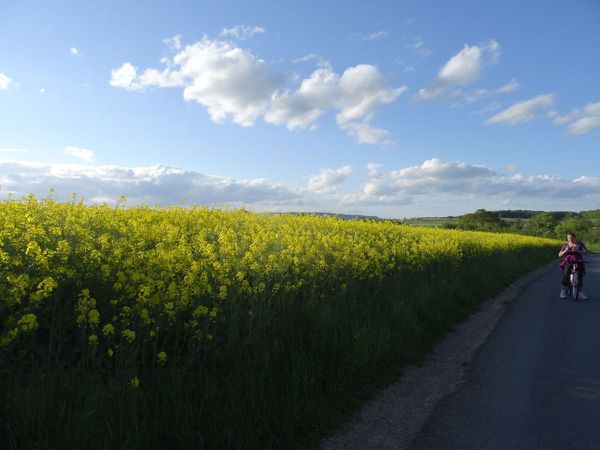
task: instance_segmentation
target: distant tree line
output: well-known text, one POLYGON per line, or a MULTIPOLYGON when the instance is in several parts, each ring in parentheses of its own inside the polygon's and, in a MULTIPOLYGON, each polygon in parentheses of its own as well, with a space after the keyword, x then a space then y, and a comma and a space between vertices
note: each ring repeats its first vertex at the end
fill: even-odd
POLYGON ((476 211, 459 217, 457 222, 444 223, 441 227, 469 230, 500 232, 507 232, 559 239, 564 239, 567 232, 571 231, 576 234, 579 239, 592 243, 600 243, 600 209, 585 211, 579 213, 569 212, 554 212, 532 211, 487 211, 483 208, 476 211))

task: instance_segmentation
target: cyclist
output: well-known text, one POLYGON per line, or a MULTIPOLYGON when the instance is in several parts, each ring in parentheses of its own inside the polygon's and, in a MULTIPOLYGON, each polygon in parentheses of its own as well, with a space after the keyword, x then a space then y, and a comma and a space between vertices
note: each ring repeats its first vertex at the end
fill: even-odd
MULTIPOLYGON (((561 283, 561 287, 560 298, 567 298, 570 284, 570 280, 569 280, 572 267, 575 262, 579 262, 583 263, 583 255, 588 253, 587 249, 584 243, 580 241, 576 241, 576 236, 572 231, 567 234, 567 242, 562 247, 558 254, 559 257, 564 259, 561 262, 560 266, 563 272, 563 275, 561 283)), ((584 300, 588 298, 583 292, 580 292, 579 297, 580 299, 584 300)), ((582 287, 582 282, 580 278, 580 284, 582 287)))

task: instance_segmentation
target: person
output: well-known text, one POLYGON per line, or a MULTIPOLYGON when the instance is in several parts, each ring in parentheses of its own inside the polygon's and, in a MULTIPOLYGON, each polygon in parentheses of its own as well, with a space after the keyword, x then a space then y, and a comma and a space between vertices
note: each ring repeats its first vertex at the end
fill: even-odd
MULTIPOLYGON (((572 231, 567 234, 567 242, 562 247, 558 254, 558 257, 563 258, 560 265, 563 273, 561 284, 560 298, 568 298, 568 293, 570 284, 570 280, 569 280, 572 267, 574 262, 583 262, 583 255, 588 253, 587 249, 584 243, 576 240, 576 236, 572 231)), ((581 290, 578 298, 585 300, 588 298, 581 290)), ((582 279, 580 277, 580 286, 583 286, 582 279)))

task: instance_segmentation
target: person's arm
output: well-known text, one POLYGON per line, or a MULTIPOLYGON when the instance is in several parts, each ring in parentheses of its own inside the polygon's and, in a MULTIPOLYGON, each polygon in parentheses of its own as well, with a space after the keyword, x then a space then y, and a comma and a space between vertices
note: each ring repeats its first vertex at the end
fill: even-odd
POLYGON ((558 257, 562 257, 570 251, 569 245, 568 244, 564 244, 560 251, 559 250, 558 257))
POLYGON ((588 252, 587 248, 583 242, 581 242, 580 245, 580 251, 582 255, 584 255, 588 254, 588 252))

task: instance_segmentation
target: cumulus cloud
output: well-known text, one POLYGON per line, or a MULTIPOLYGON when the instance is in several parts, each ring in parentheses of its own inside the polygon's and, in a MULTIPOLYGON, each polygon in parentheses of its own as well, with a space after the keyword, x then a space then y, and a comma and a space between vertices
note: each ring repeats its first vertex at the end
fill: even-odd
POLYGON ((256 34, 265 33, 266 29, 262 27, 256 26, 241 25, 237 25, 230 28, 226 28, 221 31, 220 36, 234 38, 240 40, 246 40, 250 38, 256 34))
POLYGON ((221 122, 229 119, 243 126, 251 126, 267 109, 271 98, 284 81, 281 76, 271 73, 265 61, 256 57, 252 53, 227 43, 205 39, 187 47, 175 56, 173 62, 180 67, 180 73, 189 81, 184 88, 184 100, 199 102, 206 107, 213 121, 221 122))
POLYGON ((49 164, 35 162, 8 160, 0 160, 0 194, 5 195, 9 193, 17 197, 31 193, 44 197, 52 187, 60 198, 66 199, 73 192, 91 201, 117 200, 122 194, 126 195, 131 203, 147 202, 151 204, 180 204, 183 197, 192 203, 206 204, 223 203, 256 204, 267 202, 275 204, 283 201, 294 202, 300 194, 281 184, 263 178, 251 179, 236 179, 228 177, 202 174, 194 171, 171 167, 160 164, 140 167, 123 167, 111 165, 49 164))
POLYGON ((372 118, 378 108, 394 101, 406 90, 406 85, 394 88, 388 86, 384 77, 375 66, 363 64, 348 68, 339 76, 326 61, 315 55, 309 55, 302 60, 317 59, 320 67, 302 81, 296 90, 283 88, 284 77, 274 73, 265 61, 229 42, 205 39, 179 49, 172 59, 164 59, 162 63, 166 66, 163 70, 147 69, 139 75, 135 66, 128 62, 111 71, 111 85, 133 91, 141 91, 150 87, 183 87, 184 100, 197 102, 206 107, 211 119, 216 122, 232 121, 243 126, 252 126, 260 117, 270 124, 283 124, 291 130, 299 128, 313 128, 316 121, 328 110, 336 111, 338 125, 362 143, 381 143, 388 131, 371 127, 367 122, 372 118))
POLYGON ((146 203, 163 205, 180 204, 184 198, 187 204, 219 205, 228 204, 235 206, 248 205, 257 210, 280 211, 323 211, 378 215, 382 217, 407 217, 407 211, 418 208, 422 215, 441 215, 461 213, 483 207, 490 210, 508 204, 524 209, 585 209, 600 201, 600 176, 578 176, 574 178, 563 178, 551 175, 524 175, 515 173, 519 167, 509 166, 500 173, 486 166, 458 161, 429 160, 417 165, 390 170, 379 164, 369 163, 363 185, 357 190, 342 190, 343 184, 354 171, 349 165, 335 169, 322 169, 316 174, 308 177, 305 187, 293 187, 264 178, 240 179, 216 175, 208 175, 195 171, 160 164, 138 167, 84 164, 49 164, 29 161, 0 159, 0 197, 12 196, 18 198, 29 193, 44 197, 52 188, 60 200, 67 200, 73 192, 91 202, 115 202, 122 195, 126 195, 130 204, 146 203))
POLYGON ((168 66, 161 71, 156 69, 148 69, 138 76, 136 68, 130 63, 125 63, 119 68, 112 71, 111 86, 140 91, 150 87, 184 87, 183 95, 185 100, 197 102, 206 107, 213 121, 218 122, 229 120, 244 126, 251 126, 266 110, 272 96, 282 84, 282 78, 270 72, 266 63, 249 52, 223 41, 213 41, 206 38, 182 49, 171 59, 163 62, 168 66))
POLYGON ((168 67, 160 71, 156 69, 148 69, 138 75, 137 68, 128 62, 123 64, 118 68, 111 70, 111 76, 110 85, 132 91, 142 91, 150 87, 177 87, 184 85, 184 77, 180 72, 175 71, 168 67))
POLYGON ((67 155, 75 157, 83 160, 87 162, 92 162, 96 159, 93 151, 88 149, 81 148, 73 146, 65 146, 64 150, 67 155))
POLYGON ((336 116, 337 124, 360 143, 378 144, 388 135, 387 130, 373 128, 368 122, 378 108, 394 101, 406 90, 406 85, 395 88, 388 87, 384 77, 374 65, 358 65, 345 70, 341 77, 330 68, 317 69, 307 78, 303 80, 298 90, 294 92, 286 91, 275 94, 270 111, 264 116, 267 122, 277 124, 286 124, 289 129, 310 127, 315 121, 329 109, 339 110, 336 116))
MULTIPOLYGON (((367 167, 369 175, 360 192, 345 196, 344 204, 378 205, 401 205, 414 204, 417 200, 424 201, 460 200, 467 196, 472 196, 488 203, 493 200, 504 202, 515 200, 529 202, 530 208, 541 201, 565 206, 574 199, 582 199, 589 202, 590 198, 600 199, 600 177, 580 177, 568 179, 550 175, 534 175, 526 176, 521 174, 503 175, 485 166, 456 161, 444 161, 437 159, 430 159, 419 165, 384 172, 381 166, 372 164, 367 167)), ((511 166, 510 170, 517 170, 517 166, 511 166)))
POLYGON ((485 65, 498 63, 500 55, 500 45, 493 39, 480 45, 469 46, 465 45, 463 49, 457 54, 450 58, 446 64, 440 69, 436 78, 428 87, 419 90, 417 97, 424 100, 434 100, 438 98, 448 89, 457 86, 466 86, 479 78, 485 65))
POLYGON ((538 115, 551 109, 554 103, 554 94, 546 94, 544 95, 540 95, 528 100, 516 103, 504 110, 488 119, 485 123, 488 124, 502 124, 504 123, 512 125, 526 123, 532 120, 538 115))
POLYGON ((339 169, 321 169, 319 174, 308 177, 308 191, 318 193, 331 193, 336 192, 339 185, 343 183, 352 172, 352 166, 344 166, 339 169))
POLYGON ((129 90, 135 90, 140 88, 133 84, 136 78, 137 74, 137 70, 132 64, 127 62, 123 64, 118 68, 111 70, 111 77, 110 84, 111 86, 123 88, 129 90))
POLYGON ((77 48, 73 47, 72 46, 69 50, 69 53, 74 56, 79 56, 80 54, 79 50, 77 48))
POLYGON ((558 115, 554 111, 553 122, 558 125, 568 124, 566 134, 576 135, 587 134, 595 128, 600 128, 600 102, 595 103, 589 103, 583 107, 573 108, 569 114, 563 115, 558 115))
POLYGON ((11 85, 12 83, 13 85, 13 81, 11 78, 6 75, 2 73, 0 73, 0 90, 8 90, 11 85))

